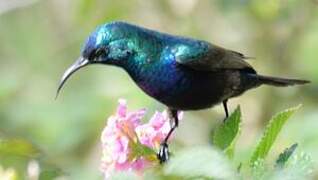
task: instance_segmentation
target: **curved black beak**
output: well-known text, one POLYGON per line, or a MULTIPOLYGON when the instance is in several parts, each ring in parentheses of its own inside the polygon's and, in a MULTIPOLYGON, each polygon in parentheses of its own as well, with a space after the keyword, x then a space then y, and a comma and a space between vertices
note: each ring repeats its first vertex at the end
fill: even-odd
POLYGON ((81 57, 77 59, 75 63, 70 66, 64 73, 59 84, 56 95, 55 100, 58 96, 60 91, 68 78, 74 73, 78 70, 82 68, 83 67, 84 67, 89 64, 89 60, 86 59, 82 57, 81 57))

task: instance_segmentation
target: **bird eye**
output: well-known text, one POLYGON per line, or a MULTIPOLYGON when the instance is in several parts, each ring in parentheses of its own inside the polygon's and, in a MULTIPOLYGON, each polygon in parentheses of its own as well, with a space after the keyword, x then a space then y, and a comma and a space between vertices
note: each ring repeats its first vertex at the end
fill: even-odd
POLYGON ((106 49, 104 48, 100 48, 96 50, 95 53, 95 58, 98 57, 105 55, 106 55, 106 49))
POLYGON ((101 57, 106 56, 107 52, 107 48, 101 47, 103 48, 99 48, 92 52, 89 57, 90 60, 95 60, 101 57))

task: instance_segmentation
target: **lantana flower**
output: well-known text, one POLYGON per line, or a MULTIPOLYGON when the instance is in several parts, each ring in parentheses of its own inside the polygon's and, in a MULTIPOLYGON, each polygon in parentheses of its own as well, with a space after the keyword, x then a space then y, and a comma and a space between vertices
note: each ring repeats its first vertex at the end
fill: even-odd
MULTIPOLYGON (((114 171, 134 171, 139 174, 143 172, 143 170, 152 166, 157 163, 156 153, 159 148, 160 144, 164 139, 170 130, 169 114, 166 111, 162 112, 156 112, 147 124, 142 124, 141 121, 147 111, 144 109, 128 112, 127 107, 126 100, 120 99, 116 114, 109 117, 106 126, 103 131, 101 136, 102 148, 103 152, 101 166, 101 170, 104 174, 105 179, 108 179, 114 171)), ((182 115, 179 115, 180 120, 182 115)))

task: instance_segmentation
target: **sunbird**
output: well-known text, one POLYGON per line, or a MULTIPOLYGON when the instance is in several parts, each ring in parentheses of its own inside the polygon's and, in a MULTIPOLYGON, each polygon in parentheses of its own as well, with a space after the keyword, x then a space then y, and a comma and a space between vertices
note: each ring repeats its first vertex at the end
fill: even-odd
POLYGON ((57 96, 66 81, 76 71, 88 65, 93 64, 113 65, 123 68, 137 85, 148 95, 167 106, 171 121, 171 130, 163 141, 157 154, 158 160, 162 163, 166 162, 169 158, 168 140, 173 131, 178 127, 178 111, 199 110, 213 107, 215 105, 222 103, 225 111, 225 120, 228 116, 228 112, 227 103, 230 98, 236 97, 242 94, 247 90, 258 87, 262 84, 282 87, 310 83, 307 80, 291 79, 259 75, 251 65, 246 60, 249 58, 241 53, 218 46, 203 40, 199 40, 160 32, 124 22, 116 21, 97 27, 89 36, 83 47, 81 54, 77 61, 68 68, 63 75, 57 90, 57 96))

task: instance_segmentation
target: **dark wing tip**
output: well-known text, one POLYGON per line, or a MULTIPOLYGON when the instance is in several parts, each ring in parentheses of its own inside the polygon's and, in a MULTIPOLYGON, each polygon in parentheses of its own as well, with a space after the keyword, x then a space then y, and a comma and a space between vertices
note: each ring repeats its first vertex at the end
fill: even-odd
POLYGON ((242 59, 248 60, 253 59, 257 59, 254 57, 250 56, 246 56, 242 53, 236 51, 230 50, 231 52, 235 54, 242 59))

